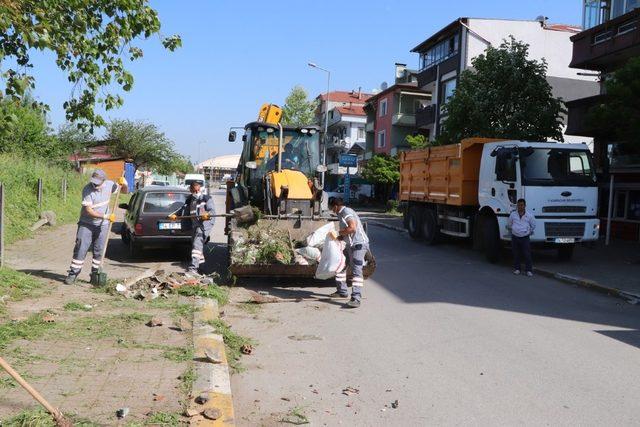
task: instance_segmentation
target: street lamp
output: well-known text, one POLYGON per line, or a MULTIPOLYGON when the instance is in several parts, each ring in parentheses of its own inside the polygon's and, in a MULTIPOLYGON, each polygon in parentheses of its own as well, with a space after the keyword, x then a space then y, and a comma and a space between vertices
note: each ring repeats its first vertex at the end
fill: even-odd
MULTIPOLYGON (((323 68, 312 62, 308 62, 308 66, 323 71, 327 73, 327 91, 326 96, 325 119, 324 133, 323 154, 323 164, 327 165, 326 164, 326 156, 328 136, 329 104, 330 84, 330 80, 331 72, 328 70, 323 68)), ((325 172, 322 172, 321 179, 323 187, 325 182, 325 172)))

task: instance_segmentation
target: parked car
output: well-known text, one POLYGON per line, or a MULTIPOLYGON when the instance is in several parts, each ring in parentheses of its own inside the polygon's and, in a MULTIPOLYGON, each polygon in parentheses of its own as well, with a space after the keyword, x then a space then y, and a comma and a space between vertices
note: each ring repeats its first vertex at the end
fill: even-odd
POLYGON ((208 190, 205 177, 204 174, 186 174, 184 180, 184 185, 186 189, 188 189, 191 183, 195 181, 200 182, 202 185, 202 193, 204 194, 208 194, 208 190))
POLYGON ((157 186, 170 186, 170 183, 167 181, 161 181, 153 180, 150 185, 157 186))
POLYGON ((143 247, 149 247, 187 245, 191 243, 191 221, 188 219, 180 221, 171 221, 166 217, 181 208, 189 195, 189 191, 179 187, 155 186, 147 186, 135 192, 128 203, 121 203, 119 207, 126 210, 125 218, 121 231, 122 241, 129 247, 129 255, 135 257, 143 247))

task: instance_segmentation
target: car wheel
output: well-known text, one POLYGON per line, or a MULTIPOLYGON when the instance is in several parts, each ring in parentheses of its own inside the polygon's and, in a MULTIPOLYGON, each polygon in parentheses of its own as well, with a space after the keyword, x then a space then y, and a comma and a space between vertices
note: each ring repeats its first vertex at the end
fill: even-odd
POLYGON ((410 237, 417 240, 422 238, 422 228, 421 221, 420 208, 414 206, 409 208, 407 224, 409 225, 407 227, 410 237))
POLYGON ((501 246, 498 224, 496 219, 491 217, 486 217, 482 219, 483 246, 486 258, 490 263, 494 263, 498 262, 500 258, 501 246))
POLYGON ((435 213, 429 209, 424 211, 422 222, 422 233, 425 240, 427 244, 432 245, 438 242, 439 235, 440 233, 438 228, 435 213))

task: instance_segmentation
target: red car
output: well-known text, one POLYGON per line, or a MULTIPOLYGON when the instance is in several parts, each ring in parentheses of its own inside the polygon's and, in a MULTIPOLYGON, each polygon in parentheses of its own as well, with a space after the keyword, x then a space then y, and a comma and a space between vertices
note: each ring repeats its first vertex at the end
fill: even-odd
POLYGON ((135 257, 143 247, 153 247, 183 245, 187 245, 191 243, 192 227, 190 219, 172 221, 167 218, 169 214, 174 213, 182 207, 190 193, 183 188, 175 187, 155 186, 151 185, 138 190, 132 195, 129 203, 123 203, 118 206, 126 211, 125 218, 121 230, 122 241, 128 246, 130 256, 135 257))

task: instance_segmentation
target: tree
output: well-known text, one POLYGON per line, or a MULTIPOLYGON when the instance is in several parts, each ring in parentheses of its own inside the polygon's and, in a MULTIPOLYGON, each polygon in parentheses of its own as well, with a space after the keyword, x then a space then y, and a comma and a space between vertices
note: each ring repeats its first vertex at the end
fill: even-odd
POLYGON ((307 101, 308 94, 302 86, 295 86, 285 100, 285 103, 283 109, 282 122, 284 125, 297 126, 309 125, 314 123, 315 119, 315 111, 317 107, 317 103, 314 101, 307 101))
MULTIPOLYGON (((26 72, 33 65, 29 54, 31 50, 50 51, 56 56, 56 65, 67 74, 67 78, 74 86, 70 99, 63 104, 67 120, 91 128, 104 125, 105 121, 95 110, 96 105, 108 110, 122 105, 123 100, 120 94, 110 92, 116 86, 127 92, 133 87, 134 77, 125 69, 124 54, 131 62, 144 56, 142 49, 131 44, 137 39, 146 39, 160 32, 161 25, 156 11, 150 7, 147 0, 122 1, 98 0, 0 0, 0 50, 2 54, 2 64, 17 64, 3 70, 2 76, 6 83, 2 95, 19 101, 31 89, 35 87, 35 78, 26 72)), ((181 37, 174 35, 160 39, 164 47, 172 51, 181 45, 181 37)))
POLYGON ((385 200, 389 199, 392 187, 400 180, 399 160, 397 156, 392 157, 386 154, 375 154, 372 158, 367 161, 361 173, 364 178, 369 182, 377 184, 381 190, 377 193, 385 200))
POLYGON ((0 110, 3 114, 0 118, 0 152, 9 153, 18 153, 29 157, 58 158, 60 153, 56 144, 56 140, 49 135, 49 129, 44 112, 40 109, 32 105, 31 99, 28 94, 22 101, 3 99, 0 103, 0 110))
POLYGON ((60 150, 66 154, 70 154, 81 151, 94 143, 96 139, 94 135, 88 131, 77 127, 78 126, 68 123, 66 123, 59 128, 57 133, 55 136, 60 150))
POLYGON ((638 101, 640 97, 640 58, 631 58, 622 68, 616 71, 611 78, 605 82, 606 94, 601 104, 594 107, 588 112, 588 126, 600 136, 606 136, 607 141, 633 142, 640 145, 640 105, 638 101))
POLYGON ((438 141, 445 144, 456 143, 466 137, 489 137, 522 140, 543 141, 549 138, 563 141, 561 113, 566 112, 560 99, 553 97, 550 86, 546 79, 547 64, 545 60, 539 61, 528 59, 528 44, 517 41, 511 35, 510 40, 503 41, 499 48, 490 47, 472 61, 473 69, 463 71, 453 95, 444 106, 443 112, 447 117, 438 141))
POLYGON ((413 135, 410 134, 405 137, 405 141, 410 145, 411 149, 421 149, 425 148, 430 145, 432 145, 428 140, 426 136, 421 134, 417 134, 413 135))
POLYGON ((184 156, 177 154, 167 162, 159 167, 157 169, 159 173, 165 175, 169 175, 173 173, 180 173, 185 174, 194 172, 194 167, 190 160, 184 156))
POLYGON ((149 168, 153 168, 166 170, 177 159, 178 155, 174 150, 173 143, 153 124, 140 121, 135 122, 130 120, 113 120, 107 126, 107 139, 110 152, 115 155, 120 156, 132 162, 136 168, 143 166, 149 168))

